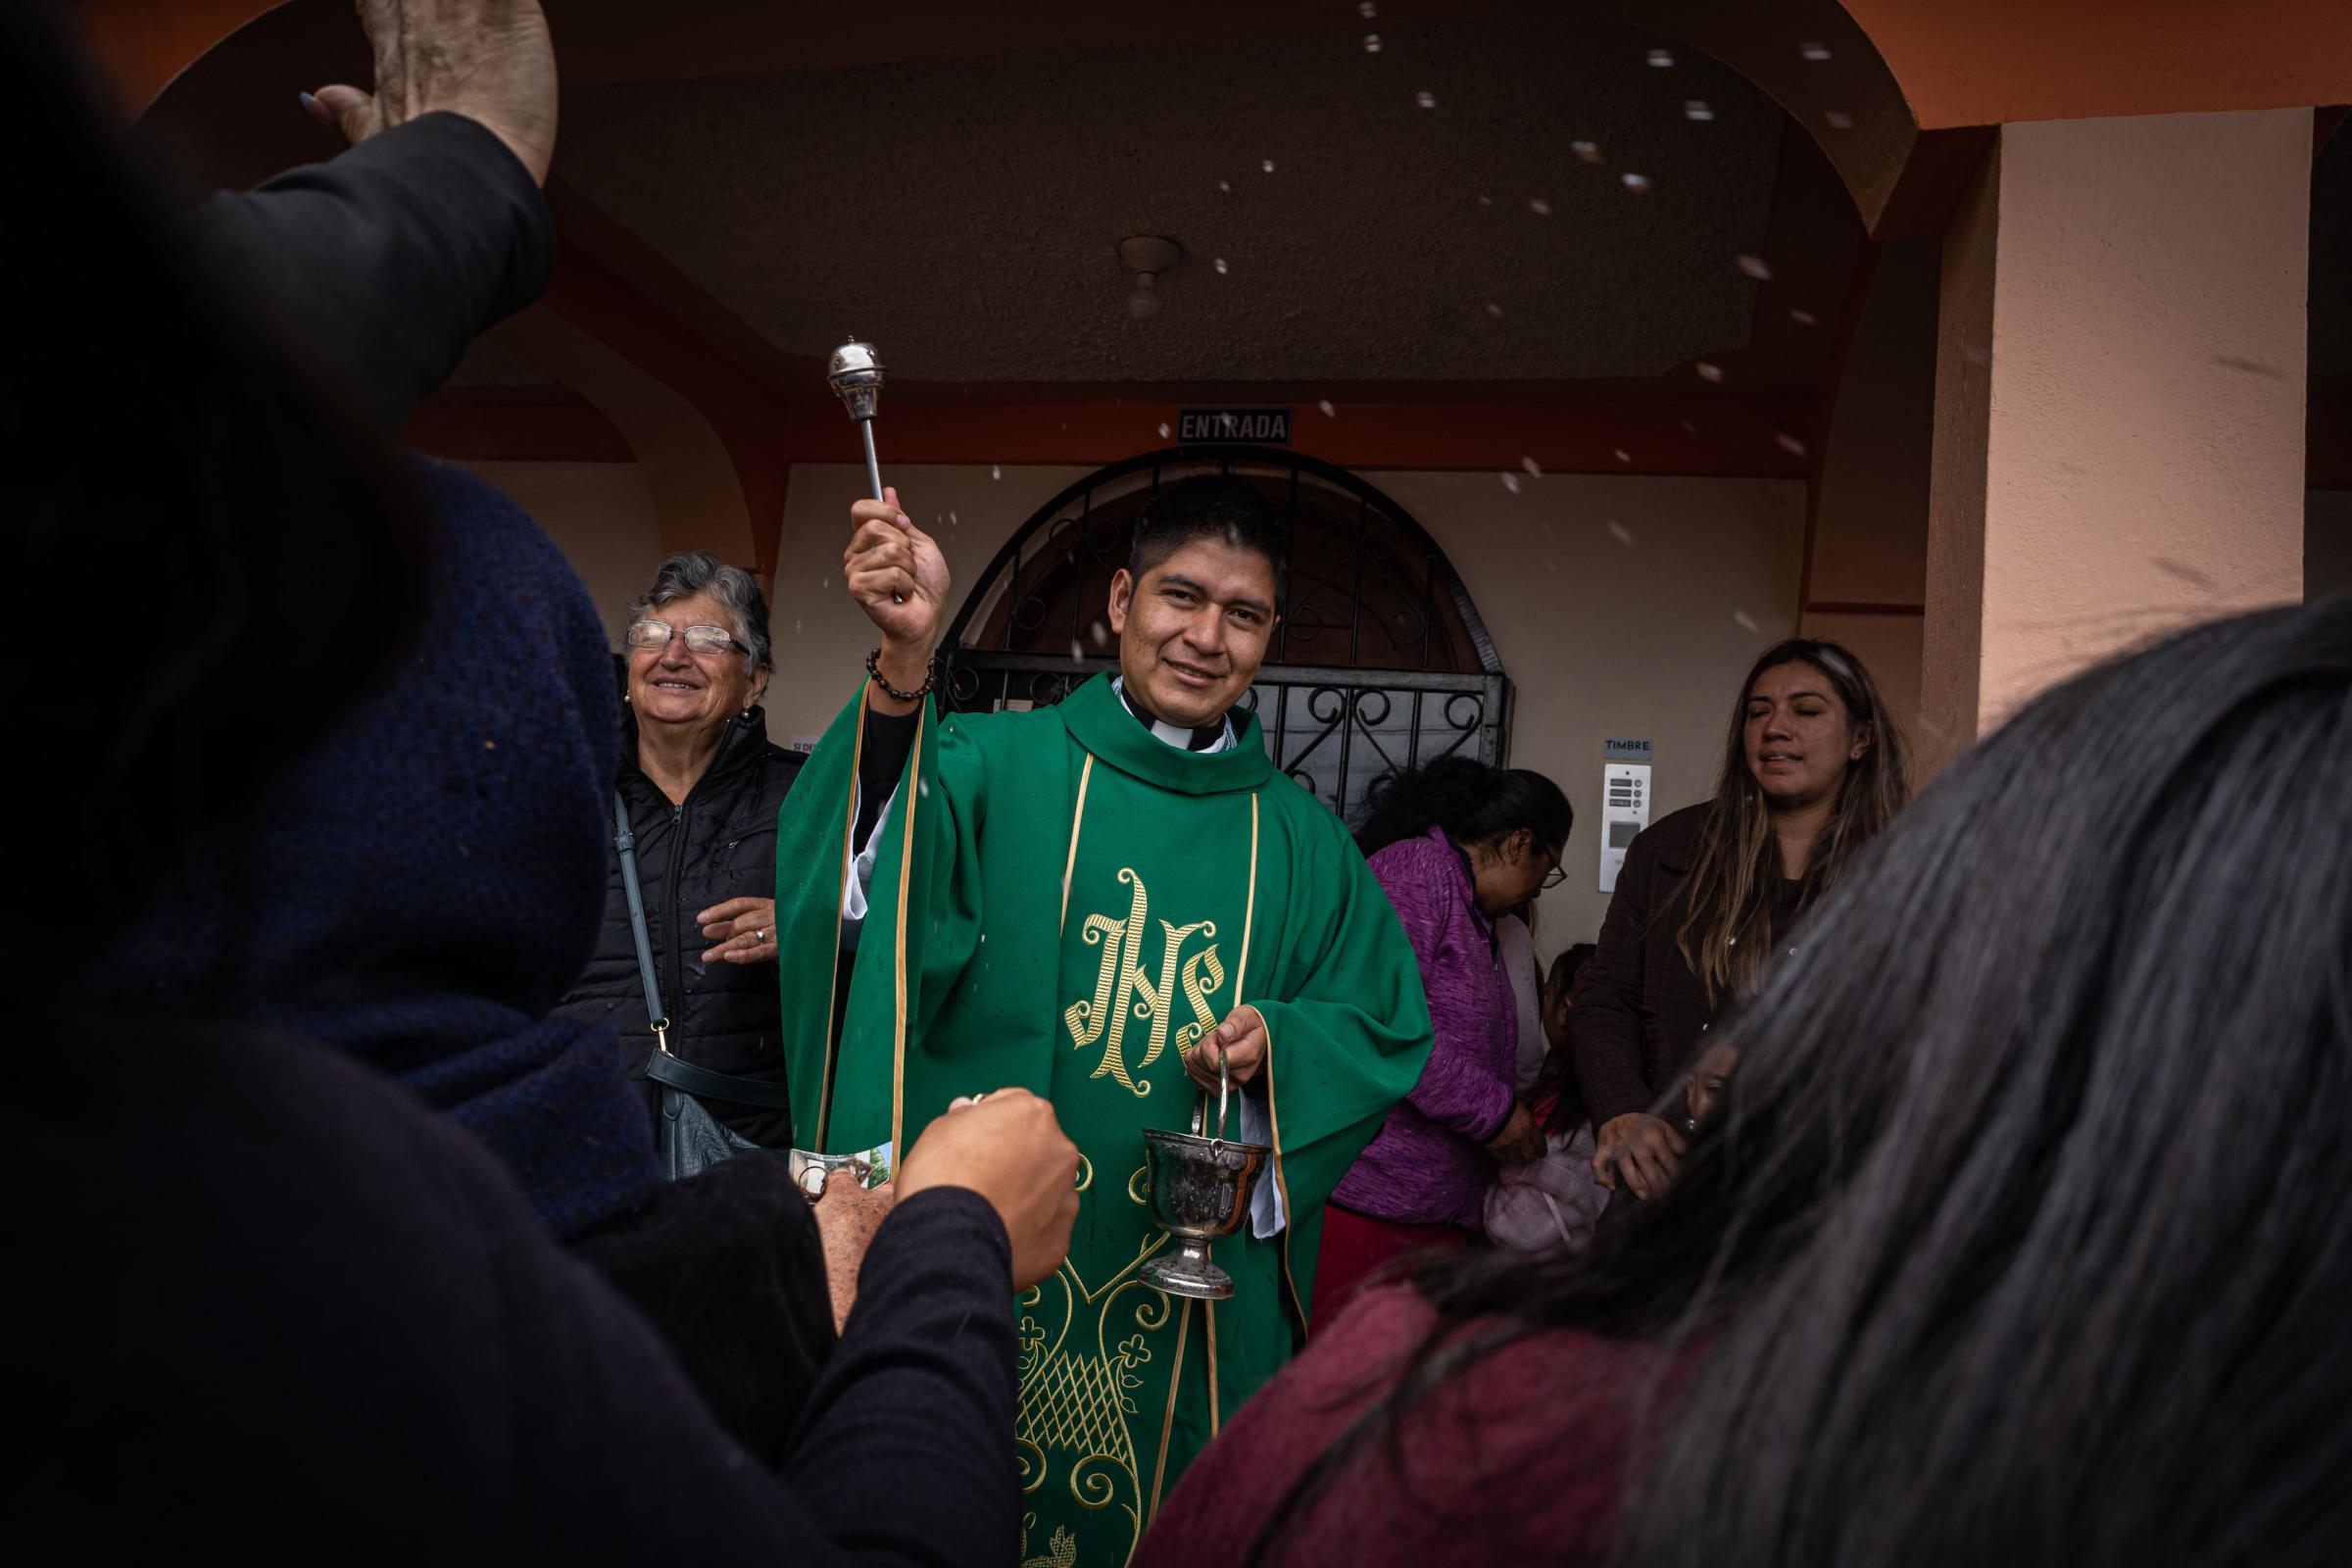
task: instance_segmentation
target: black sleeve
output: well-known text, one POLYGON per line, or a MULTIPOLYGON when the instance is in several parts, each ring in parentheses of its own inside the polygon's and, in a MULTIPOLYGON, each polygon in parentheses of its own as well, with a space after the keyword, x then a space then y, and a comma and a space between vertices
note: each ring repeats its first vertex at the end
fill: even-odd
POLYGON ((533 302, 546 287, 554 260, 554 228, 545 201, 523 166, 491 130, 465 116, 436 112, 387 130, 322 164, 295 168, 244 193, 218 193, 195 210, 190 223, 220 264, 247 282, 291 339, 329 378, 352 389, 356 404, 387 432, 397 432, 416 403, 445 380, 475 334, 533 302))
POLYGON ((805 1414, 788 1476, 829 1543, 862 1564, 1013 1563, 1020 1547, 1020 1481, 1011 1439, 1016 1419, 1016 1348, 1009 1241, 993 1207, 969 1190, 935 1188, 901 1203, 878 1230, 859 1271, 858 1301, 805 1414))
POLYGON ((1595 950, 1577 972, 1569 1017, 1569 1050, 1575 1087, 1596 1129, 1620 1115, 1648 1109, 1658 1093, 1645 1076, 1642 1027, 1645 955, 1656 860, 1656 842, 1646 830, 1630 848, 1606 911, 1595 950))
POLYGON ((853 833, 853 844, 862 849, 882 808, 898 785, 915 739, 919 711, 899 715, 883 715, 869 707, 865 712, 863 742, 859 759, 858 814, 853 833))
MULTIPOLYGON (((806 1409, 793 1453, 779 1475, 731 1443, 681 1380, 674 1361, 634 1313, 575 1262, 568 1276, 521 1266, 508 1277, 509 1363, 519 1416, 517 1519, 533 1559, 766 1562, 902 1568, 1012 1568, 1018 1554, 1019 1486, 1013 1448, 1016 1384, 1008 1240, 993 1209, 971 1192, 939 1189, 907 1200, 878 1229, 860 1275, 859 1302, 806 1409)), ((530 1264, 561 1255, 544 1246, 527 1250, 530 1264)))

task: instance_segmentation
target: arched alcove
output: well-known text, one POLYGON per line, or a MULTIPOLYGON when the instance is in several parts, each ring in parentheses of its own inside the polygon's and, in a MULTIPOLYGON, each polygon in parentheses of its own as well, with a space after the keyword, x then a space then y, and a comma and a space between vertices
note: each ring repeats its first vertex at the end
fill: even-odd
POLYGON ((1160 486, 1199 472, 1228 472, 1263 489, 1292 525, 1294 561, 1283 620, 1245 706, 1257 714, 1276 766, 1344 814, 1350 813, 1373 779, 1458 751, 1498 764, 1508 753, 1510 684, 1479 614, 1451 563, 1416 519, 1391 497, 1349 470, 1279 448, 1238 446, 1156 450, 1100 469, 1066 488, 1030 516, 983 571, 950 629, 945 652, 950 710, 967 711, 1051 705, 1099 670, 1116 667, 1116 647, 1106 622, 1110 579, 1127 561, 1136 514, 1160 486))

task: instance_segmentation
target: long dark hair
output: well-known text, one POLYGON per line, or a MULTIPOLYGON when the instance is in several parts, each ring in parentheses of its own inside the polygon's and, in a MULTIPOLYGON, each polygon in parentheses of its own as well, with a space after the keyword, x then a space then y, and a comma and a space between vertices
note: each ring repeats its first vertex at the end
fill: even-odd
MULTIPOLYGON (((170 873, 180 849, 258 799, 257 781, 296 752, 398 658, 423 613, 431 537, 411 470, 348 410, 337 388, 308 374, 229 270, 207 261, 151 181, 123 153, 85 71, 47 5, 0 5, 0 140, 30 152, 12 165, 11 200, 21 214, 73 214, 72 220, 0 225, 0 285, 18 303, 0 368, 0 517, 6 517, 9 578, 36 615, 78 594, 93 605, 86 625, 38 624, 37 636, 67 635, 74 680, 15 658, 9 713, 20 740, 66 773, 40 777, 42 830, 20 836, 13 872, 64 902, 104 896, 114 928, 170 873)), ((72 920, 32 920, 28 941, 73 965, 90 956, 72 920)))
POLYGON ((1468 757, 1453 756, 1377 779, 1367 790, 1355 835, 1359 849, 1367 857, 1393 843, 1426 834, 1432 826, 1442 826, 1456 844, 1469 846, 1526 827, 1541 846, 1556 852, 1567 841, 1574 814, 1562 791, 1544 775, 1524 769, 1494 768, 1468 757))
POLYGON ((1763 790, 1746 763, 1744 737, 1747 702, 1759 678, 1770 669, 1800 662, 1823 673, 1843 706, 1854 737, 1869 740, 1863 755, 1848 765, 1829 821, 1812 849, 1803 882, 1808 900, 1833 887, 1856 854, 1885 828, 1910 798, 1903 739, 1867 669, 1852 653, 1837 643, 1799 638, 1776 643, 1751 667, 1734 703, 1718 788, 1707 812, 1689 880, 1677 947, 1716 1006, 1750 988, 1771 946, 1767 928, 1783 864, 1763 790))
POLYGON ((1491 1253, 1424 1269, 1418 1284, 1442 1321, 1393 1393, 1300 1481, 1280 1517, 1297 1517, 1346 1466, 1369 1463, 1425 1394, 1468 1361, 1534 1331, 1564 1326, 1651 1342, 1689 1367, 1687 1391, 1657 1423, 1613 1549, 1624 1564, 2199 1564, 2326 1561, 2352 1533, 2352 1352, 2341 1326, 2352 1271, 2352 595, 2200 627, 2044 695, 1967 757, 1864 856, 1814 917, 1819 937, 1777 964, 1730 1033, 1740 1062, 1669 1191, 1584 1264, 1491 1253))

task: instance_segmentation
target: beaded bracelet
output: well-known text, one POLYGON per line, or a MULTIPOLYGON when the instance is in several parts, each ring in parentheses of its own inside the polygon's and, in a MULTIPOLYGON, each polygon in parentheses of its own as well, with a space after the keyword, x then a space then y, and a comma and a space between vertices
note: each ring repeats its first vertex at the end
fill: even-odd
POLYGON ((879 669, 880 648, 868 653, 864 666, 869 676, 890 698, 903 703, 915 703, 920 701, 936 687, 939 661, 935 657, 928 662, 924 682, 913 691, 904 691, 892 685, 879 669))

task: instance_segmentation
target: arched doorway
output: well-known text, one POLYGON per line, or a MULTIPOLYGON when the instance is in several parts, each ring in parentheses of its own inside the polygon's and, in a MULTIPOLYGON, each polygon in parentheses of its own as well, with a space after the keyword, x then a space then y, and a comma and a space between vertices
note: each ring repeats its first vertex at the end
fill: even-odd
POLYGON ((1257 714, 1275 764, 1345 816, 1353 811, 1373 779, 1458 751, 1497 764, 1507 756, 1510 685, 1476 609, 1447 558, 1406 510, 1356 473, 1274 447, 1170 448, 1103 467, 1065 489, 1034 514, 989 564, 950 628, 945 647, 949 710, 966 711, 1052 705, 1117 658, 1106 616, 1110 577, 1127 561, 1135 515, 1161 484, 1200 472, 1228 472, 1262 488, 1292 522, 1294 559, 1285 616, 1258 679, 1243 702, 1257 714))

